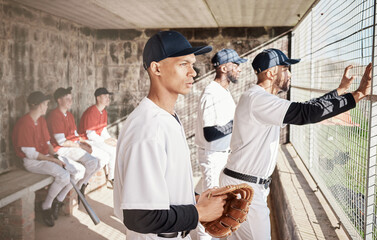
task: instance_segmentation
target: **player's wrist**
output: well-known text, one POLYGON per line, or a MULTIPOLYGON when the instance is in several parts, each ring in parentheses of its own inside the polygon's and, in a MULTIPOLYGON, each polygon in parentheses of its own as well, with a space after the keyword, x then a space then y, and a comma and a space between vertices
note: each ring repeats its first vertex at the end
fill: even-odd
POLYGON ((366 96, 363 92, 358 89, 353 92, 352 93, 353 96, 356 103, 358 102, 366 96))
POLYGON ((336 89, 337 91, 337 93, 339 96, 344 94, 347 90, 349 88, 345 88, 340 86, 336 89))
POLYGON ((196 204, 195 207, 197 211, 198 217, 198 219, 201 223, 203 220, 203 208, 199 205, 201 204, 196 204))

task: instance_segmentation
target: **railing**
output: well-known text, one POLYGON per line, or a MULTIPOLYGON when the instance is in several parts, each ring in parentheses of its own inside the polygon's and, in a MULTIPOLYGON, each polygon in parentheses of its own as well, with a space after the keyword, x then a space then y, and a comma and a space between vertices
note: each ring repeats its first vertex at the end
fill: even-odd
MULTIPOLYGON (((303 126, 291 126, 290 139, 293 145, 317 183, 319 188, 324 194, 352 239, 377 239, 376 222, 376 186, 377 104, 367 99, 358 103, 357 107, 346 114, 318 124, 303 126)), ((351 71, 356 78, 350 90, 356 90, 365 67, 370 62, 374 62, 374 74, 377 70, 373 57, 375 53, 375 0, 336 1, 332 0, 322 0, 317 2, 292 32, 292 57, 303 59, 300 63, 292 66, 292 78, 291 101, 305 101, 336 88, 339 84, 345 67, 352 64, 354 67, 351 71)), ((373 93, 377 93, 377 84, 374 80, 373 93)))

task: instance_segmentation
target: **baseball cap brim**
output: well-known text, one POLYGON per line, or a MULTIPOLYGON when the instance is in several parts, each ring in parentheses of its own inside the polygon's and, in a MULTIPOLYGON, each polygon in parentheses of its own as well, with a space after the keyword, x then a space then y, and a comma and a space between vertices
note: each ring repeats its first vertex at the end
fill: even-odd
POLYGON ((246 63, 244 62, 248 61, 248 59, 240 58, 238 59, 236 60, 238 61, 233 62, 237 64, 246 63))
POLYGON ((173 54, 168 57, 174 57, 183 56, 191 54, 198 55, 204 54, 209 52, 212 51, 212 47, 210 46, 199 46, 201 47, 196 47, 184 49, 184 50, 174 54, 173 54))
POLYGON ((299 62, 300 62, 301 59, 288 59, 284 61, 283 64, 286 65, 290 65, 295 64, 299 62))

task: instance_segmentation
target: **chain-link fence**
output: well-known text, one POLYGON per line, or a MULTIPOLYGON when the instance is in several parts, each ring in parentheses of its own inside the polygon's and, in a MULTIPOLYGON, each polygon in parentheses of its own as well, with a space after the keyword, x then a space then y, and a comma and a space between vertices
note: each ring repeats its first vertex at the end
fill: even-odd
MULTIPOLYGON (((317 182, 319 187, 337 214, 340 221, 353 239, 377 239, 376 224, 376 196, 375 191, 376 175, 377 111, 377 104, 368 99, 358 103, 356 108, 348 112, 315 125, 299 126, 291 126, 290 139, 296 150, 317 182)), ((321 95, 336 88, 339 84, 345 67, 349 65, 354 66, 351 72, 356 78, 349 91, 355 90, 359 84, 366 65, 373 60, 375 42, 375 0, 340 1, 328 0, 321 0, 314 6, 292 32, 292 58, 302 58, 300 63, 292 66, 292 78, 291 101, 304 101, 321 95)), ((377 84, 373 85, 373 92, 377 91, 377 84)), ((373 72, 376 73, 376 65, 373 72)))

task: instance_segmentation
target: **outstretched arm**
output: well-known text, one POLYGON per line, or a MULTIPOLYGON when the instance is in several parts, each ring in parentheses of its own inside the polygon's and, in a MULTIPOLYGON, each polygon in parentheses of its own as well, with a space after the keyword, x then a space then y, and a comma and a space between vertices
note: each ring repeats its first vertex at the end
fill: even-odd
POLYGON ((348 66, 345 70, 342 80, 338 88, 318 98, 302 103, 295 102, 290 105, 284 118, 283 123, 288 124, 302 125, 312 123, 316 123, 332 117, 349 110, 355 107, 357 102, 358 102, 366 96, 370 94, 371 88, 371 74, 372 66, 370 63, 366 68, 358 89, 351 93, 343 94, 350 86, 354 78, 348 76, 350 70, 353 66, 348 66))

